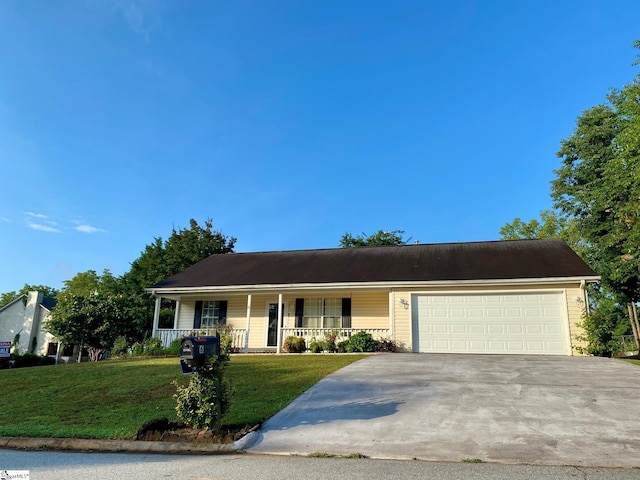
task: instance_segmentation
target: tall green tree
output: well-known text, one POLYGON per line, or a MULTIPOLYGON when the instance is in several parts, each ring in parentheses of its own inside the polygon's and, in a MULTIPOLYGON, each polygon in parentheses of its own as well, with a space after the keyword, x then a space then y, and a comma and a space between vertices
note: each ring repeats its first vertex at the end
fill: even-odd
MULTIPOLYGON (((145 333, 151 333, 154 305, 153 298, 144 289, 174 274, 178 273, 201 260, 213 254, 232 253, 237 238, 225 236, 220 232, 213 229, 213 222, 210 218, 205 221, 204 226, 200 226, 196 220, 191 219, 189 229, 173 229, 167 240, 158 237, 151 243, 147 245, 139 257, 132 262, 129 272, 123 275, 123 287, 135 307, 137 318, 143 320, 145 333)), ((174 302, 167 300, 163 300, 160 322, 161 326, 168 326, 172 324, 174 311, 174 302)))
MULTIPOLYGON (((562 162, 552 183, 552 196, 555 206, 564 214, 573 217, 580 234, 588 245, 587 254, 591 264, 601 276, 603 284, 622 301, 626 301, 636 340, 640 343, 640 325, 638 321, 636 304, 640 299, 640 74, 632 82, 608 94, 606 103, 592 107, 581 115, 571 136, 561 142, 561 148, 558 154, 562 162)), ((640 42, 636 42, 635 46, 640 49, 640 42)))
POLYGON ((125 276, 127 281, 132 282, 144 289, 174 274, 178 273, 212 254, 232 253, 237 238, 224 236, 221 232, 213 230, 213 222, 210 218, 205 221, 204 227, 200 226, 195 219, 190 219, 190 228, 177 230, 173 228, 170 237, 165 241, 160 238, 155 238, 151 244, 147 245, 139 257, 132 262, 130 270, 125 276))
POLYGON ((368 246, 403 245, 406 244, 410 239, 406 239, 403 237, 404 231, 400 230, 388 231, 380 230, 371 235, 367 235, 364 233, 355 237, 349 233, 345 233, 341 238, 339 244, 340 248, 346 248, 368 246))

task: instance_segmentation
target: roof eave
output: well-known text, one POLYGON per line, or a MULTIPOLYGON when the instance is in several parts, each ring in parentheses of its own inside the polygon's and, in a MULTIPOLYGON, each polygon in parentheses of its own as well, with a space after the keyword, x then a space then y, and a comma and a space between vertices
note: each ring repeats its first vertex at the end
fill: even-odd
POLYGON ((461 280, 413 281, 376 282, 344 282, 322 283, 272 284, 248 285, 204 286, 192 287, 174 287, 146 288, 145 290, 157 296, 210 293, 227 293, 231 292, 241 294, 281 291, 339 290, 374 290, 398 288, 463 286, 470 287, 476 286, 540 284, 579 283, 583 281, 590 283, 594 283, 600 280, 600 276, 575 276, 571 277, 553 277, 537 278, 461 280))

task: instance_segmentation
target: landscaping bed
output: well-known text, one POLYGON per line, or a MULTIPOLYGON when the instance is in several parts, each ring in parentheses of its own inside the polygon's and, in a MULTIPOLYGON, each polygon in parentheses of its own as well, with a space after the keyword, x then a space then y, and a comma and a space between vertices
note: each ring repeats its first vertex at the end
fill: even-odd
POLYGON ((223 426, 218 432, 208 428, 192 428, 182 423, 170 421, 166 418, 149 421, 138 430, 135 440, 144 441, 178 442, 205 443, 226 444, 235 442, 249 433, 258 429, 262 423, 223 426))

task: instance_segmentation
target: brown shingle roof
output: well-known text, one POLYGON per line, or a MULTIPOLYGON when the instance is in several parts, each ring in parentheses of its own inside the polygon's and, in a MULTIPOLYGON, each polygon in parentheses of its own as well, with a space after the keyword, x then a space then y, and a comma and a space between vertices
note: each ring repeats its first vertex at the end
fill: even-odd
POLYGON ((416 282, 581 277, 593 277, 597 275, 562 240, 546 239, 542 240, 526 240, 370 247, 221 254, 212 255, 187 269, 160 282, 151 288, 167 288, 266 285, 378 282, 416 282))

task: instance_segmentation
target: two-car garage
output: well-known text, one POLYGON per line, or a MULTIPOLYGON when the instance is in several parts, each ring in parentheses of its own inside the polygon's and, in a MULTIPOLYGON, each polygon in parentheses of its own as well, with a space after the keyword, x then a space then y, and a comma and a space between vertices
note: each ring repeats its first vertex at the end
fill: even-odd
POLYGON ((412 300, 413 351, 427 353, 539 354, 554 355, 571 355, 565 296, 563 292, 553 291, 537 291, 533 292, 510 292, 455 294, 413 294, 412 300))

